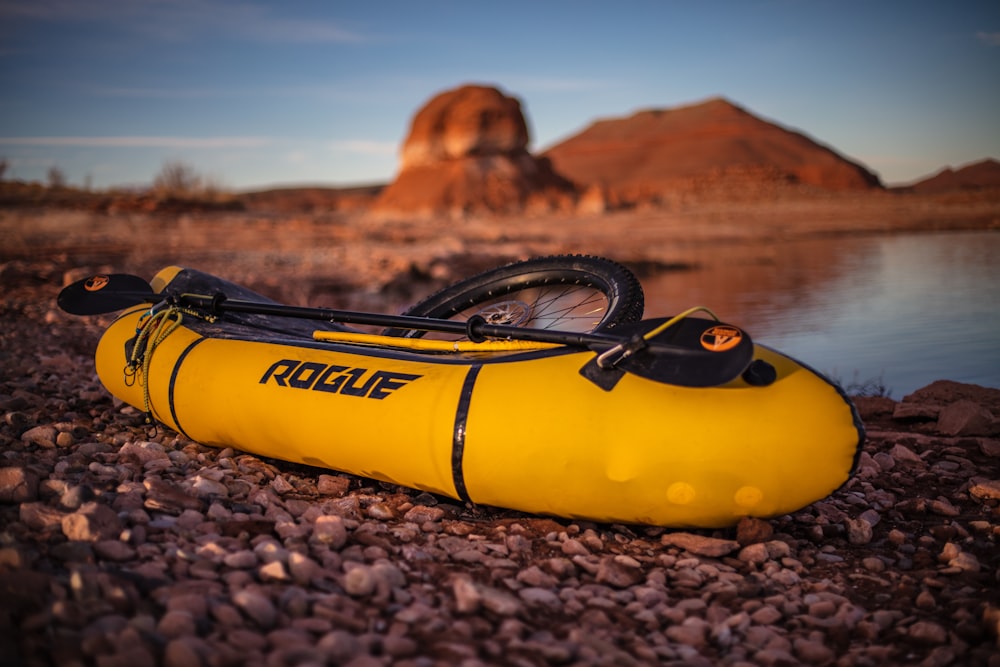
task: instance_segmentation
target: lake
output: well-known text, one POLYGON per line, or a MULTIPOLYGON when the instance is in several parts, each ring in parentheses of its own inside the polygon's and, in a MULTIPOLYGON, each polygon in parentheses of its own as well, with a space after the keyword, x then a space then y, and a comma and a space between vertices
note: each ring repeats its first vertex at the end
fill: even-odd
POLYGON ((723 320, 744 327, 756 341, 786 353, 836 379, 845 386, 872 383, 884 387, 897 400, 939 378, 1000 388, 1000 232, 988 231, 829 238, 691 249, 691 270, 667 271, 644 279, 647 317, 678 312, 691 305, 707 305, 723 320))

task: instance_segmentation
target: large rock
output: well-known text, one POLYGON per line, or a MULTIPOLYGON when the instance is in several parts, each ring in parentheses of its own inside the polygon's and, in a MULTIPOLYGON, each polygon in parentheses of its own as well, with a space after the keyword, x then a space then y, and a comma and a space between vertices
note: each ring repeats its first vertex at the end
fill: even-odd
POLYGON ((384 190, 376 201, 373 211, 379 217, 421 217, 444 214, 456 215, 484 211, 511 213, 522 210, 529 205, 550 207, 561 205, 571 197, 573 186, 553 171, 547 160, 535 158, 528 152, 529 134, 519 101, 492 87, 468 85, 438 94, 419 110, 414 119, 402 149, 400 170, 395 181, 384 190))
POLYGON ((528 131, 519 100, 505 95, 495 88, 469 85, 439 94, 430 100, 414 117, 409 134, 402 148, 401 170, 405 172, 421 166, 435 166, 447 161, 480 156, 518 156, 526 153, 529 140, 528 131))

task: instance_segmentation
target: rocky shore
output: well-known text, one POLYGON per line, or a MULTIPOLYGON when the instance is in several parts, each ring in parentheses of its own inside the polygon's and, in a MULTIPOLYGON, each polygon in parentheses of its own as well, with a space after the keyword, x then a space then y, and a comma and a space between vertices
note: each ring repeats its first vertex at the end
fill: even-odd
POLYGON ((697 531, 577 522, 479 507, 362 478, 201 446, 167 429, 148 429, 135 409, 114 402, 96 380, 91 354, 107 319, 72 319, 54 307, 61 276, 50 268, 5 274, 0 348, 0 664, 22 666, 187 667, 352 665, 688 665, 1000 665, 1000 391, 940 381, 898 401, 880 397, 856 398, 869 433, 856 475, 834 495, 789 516, 742 522, 731 530, 697 531))

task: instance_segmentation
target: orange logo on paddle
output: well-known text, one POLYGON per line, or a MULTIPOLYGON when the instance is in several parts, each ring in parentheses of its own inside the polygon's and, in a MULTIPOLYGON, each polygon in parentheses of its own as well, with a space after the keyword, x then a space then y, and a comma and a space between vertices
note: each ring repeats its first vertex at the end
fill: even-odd
POLYGON ((109 276, 105 275, 97 275, 88 279, 84 284, 85 289, 92 292, 102 290, 109 282, 109 276))
POLYGON ((735 347, 741 342, 743 334, 740 330, 734 327, 724 326, 715 326, 702 333, 700 341, 702 346, 707 350, 714 352, 721 352, 729 350, 735 347))

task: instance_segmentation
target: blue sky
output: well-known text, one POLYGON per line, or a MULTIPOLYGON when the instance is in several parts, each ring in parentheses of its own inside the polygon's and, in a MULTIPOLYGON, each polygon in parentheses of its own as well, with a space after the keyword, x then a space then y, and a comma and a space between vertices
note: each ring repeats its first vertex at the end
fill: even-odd
POLYGON ((1000 155, 1000 1, 912 1, 842 0, 647 1, 363 2, 208 0, 0 0, 0 157, 8 162, 6 177, 45 181, 50 168, 57 167, 71 184, 103 187, 149 183, 167 161, 182 161, 225 188, 239 189, 304 183, 330 185, 388 182, 396 175, 398 152, 413 114, 436 93, 470 82, 495 85, 520 99, 529 124, 533 150, 540 151, 577 132, 598 118, 625 116, 639 109, 681 106, 722 95, 762 117, 803 132, 876 171, 887 184, 908 182, 938 170, 1000 155))

